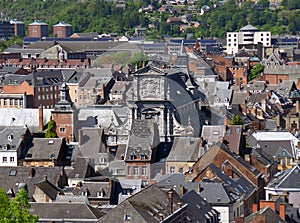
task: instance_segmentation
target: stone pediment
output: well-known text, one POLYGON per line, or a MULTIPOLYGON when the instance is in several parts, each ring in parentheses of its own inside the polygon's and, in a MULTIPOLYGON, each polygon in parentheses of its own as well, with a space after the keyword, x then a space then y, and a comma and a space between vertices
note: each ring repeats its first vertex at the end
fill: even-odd
POLYGON ((150 64, 151 65, 148 65, 140 69, 133 73, 136 76, 150 76, 148 75, 155 76, 166 76, 166 72, 165 71, 158 68, 150 64))

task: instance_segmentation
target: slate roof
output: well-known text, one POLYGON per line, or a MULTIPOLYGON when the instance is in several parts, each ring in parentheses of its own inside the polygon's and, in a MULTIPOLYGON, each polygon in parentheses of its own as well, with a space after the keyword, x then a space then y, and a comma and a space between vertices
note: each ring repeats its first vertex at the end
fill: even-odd
POLYGON ((300 169, 299 165, 295 165, 293 168, 286 170, 281 173, 269 183, 265 189, 269 190, 284 191, 300 191, 300 169))
POLYGON ((44 176, 47 176, 48 181, 56 185, 58 181, 62 168, 60 167, 36 167, 32 168, 20 166, 16 166, 18 167, 1 167, 0 170, 0 187, 4 189, 4 191, 7 191, 11 189, 13 190, 16 195, 17 192, 22 186, 27 185, 28 193, 29 193, 29 197, 32 197, 33 192, 34 188, 34 184, 38 183, 42 180, 44 176), (33 177, 30 176, 30 173, 33 173, 33 177))
MULTIPOLYGON (((35 132, 39 132, 39 110, 37 109, 31 109, 25 108, 27 109, 7 108, 0 108, 0 128, 1 128, 9 126, 20 126, 24 127, 26 124, 31 132, 34 133, 35 132)), ((43 123, 44 125, 49 122, 52 109, 43 109, 43 123)))
POLYGON ((284 148, 288 154, 289 155, 295 157, 295 147, 298 143, 298 139, 291 134, 290 132, 268 131, 256 131, 251 134, 247 139, 247 141, 252 148, 258 144, 260 145, 261 149, 273 156, 281 155, 279 154, 284 148))
POLYGON ((60 189, 53 184, 49 181, 47 180, 48 179, 44 180, 34 185, 37 187, 41 190, 48 196, 52 199, 50 200, 55 200, 57 196, 59 193, 63 194, 61 189, 60 189))
POLYGON ((239 31, 242 32, 250 32, 248 31, 253 32, 258 31, 258 29, 250 24, 245 25, 247 26, 242 27, 239 31))
POLYGON ((213 164, 208 165, 223 183, 230 186, 236 193, 243 194, 245 200, 253 194, 257 189, 257 187, 255 186, 248 180, 243 176, 241 174, 238 178, 234 179, 233 179, 229 177, 223 172, 213 164))
POLYGON ((146 160, 151 160, 152 156, 152 149, 156 146, 155 143, 155 137, 157 137, 157 130, 153 121, 154 120, 148 119, 135 119, 137 120, 133 120, 132 125, 131 132, 129 137, 128 144, 126 150, 126 159, 131 160, 130 156, 133 155, 137 158, 139 158, 143 155, 146 155, 146 160))
POLYGON ((204 125, 202 129, 202 132, 201 137, 205 140, 207 144, 212 145, 217 142, 222 142, 226 132, 226 126, 222 125, 204 125))
MULTIPOLYGON (((160 214, 165 219, 171 215, 168 205, 169 203, 169 199, 167 194, 155 186, 152 185, 133 195, 121 203, 115 208, 104 216, 98 221, 99 223, 106 222, 123 222, 126 214, 131 216, 131 222, 142 222, 155 223, 160 221, 160 214)), ((177 203, 181 203, 184 207, 184 203, 174 191, 173 194, 173 209, 175 213, 179 208, 177 203)))
POLYGON ((192 162, 196 161, 199 157, 200 149, 200 140, 199 138, 189 137, 176 137, 170 152, 166 160, 168 162, 172 161, 173 162, 192 162))
POLYGON ((0 132, 0 149, 3 150, 5 146, 5 145, 9 144, 10 146, 10 150, 16 150, 20 147, 22 140, 22 135, 24 135, 28 130, 28 128, 26 127, 8 127, 6 128, 0 132))
POLYGON ((261 209, 257 212, 255 212, 250 215, 245 217, 244 222, 246 223, 250 223, 256 221, 256 220, 262 218, 259 216, 265 216, 265 220, 264 222, 268 223, 279 222, 286 223, 286 221, 281 218, 270 206, 266 206, 266 207, 261 209))
POLYGON ((201 183, 201 187, 200 196, 204 198, 209 203, 213 205, 228 204, 235 203, 236 200, 241 196, 242 196, 239 192, 235 191, 231 191, 229 187, 225 186, 226 185, 221 182, 213 181, 202 181, 201 183))
POLYGON ((190 222, 206 222, 210 220, 208 219, 212 219, 212 223, 215 219, 217 219, 219 214, 216 210, 212 208, 212 206, 197 193, 193 190, 186 192, 182 197, 181 197, 184 202, 188 204, 188 217, 190 222))
POLYGON ((26 157, 26 159, 33 160, 46 160, 57 159, 60 151, 63 145, 64 138, 54 138, 50 139, 44 138, 33 138, 31 146, 28 151, 26 157))
POLYGON ((58 219, 63 219, 63 221, 67 221, 82 222, 86 221, 91 222, 96 222, 100 217, 104 215, 104 214, 100 209, 91 207, 90 205, 82 203, 60 203, 56 202, 52 203, 40 203, 32 202, 34 203, 29 203, 31 204, 30 213, 34 214, 39 216, 39 221, 55 221, 58 219), (50 211, 44 211, 46 210, 52 210, 50 211))
POLYGON ((86 157, 93 159, 95 164, 99 163, 98 156, 96 156, 100 153, 106 153, 106 146, 103 137, 103 129, 101 128, 84 128, 79 130, 79 148, 83 156, 86 157))

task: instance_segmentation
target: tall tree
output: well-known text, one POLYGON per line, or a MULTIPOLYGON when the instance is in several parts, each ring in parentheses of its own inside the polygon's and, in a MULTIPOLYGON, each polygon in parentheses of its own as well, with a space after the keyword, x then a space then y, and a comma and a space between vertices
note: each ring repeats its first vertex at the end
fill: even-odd
POLYGON ((48 123, 48 128, 47 128, 45 137, 48 138, 58 138, 58 136, 56 132, 56 124, 54 120, 52 118, 52 114, 50 117, 50 121, 48 123))
POLYGON ((8 196, 7 195, 3 189, 1 187, 0 189, 0 223, 5 222, 5 219, 9 219, 10 217, 9 205, 10 205, 8 196))
POLYGON ((38 221, 38 216, 34 215, 31 215, 29 211, 30 207, 29 198, 28 199, 28 194, 24 188, 22 188, 14 199, 10 204, 11 216, 11 221, 9 222, 33 222, 33 223, 38 221))

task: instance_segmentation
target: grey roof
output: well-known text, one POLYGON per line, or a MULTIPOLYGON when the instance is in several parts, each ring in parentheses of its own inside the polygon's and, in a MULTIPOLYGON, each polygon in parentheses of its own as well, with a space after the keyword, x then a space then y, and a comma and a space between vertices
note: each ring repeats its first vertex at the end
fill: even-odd
POLYGON ((57 159, 61 149, 62 148, 64 139, 62 138, 50 138, 52 139, 44 138, 33 138, 31 146, 28 151, 26 156, 26 160, 48 160, 57 159), (31 154, 30 155, 30 156, 27 155, 31 154))
POLYGON ((26 185, 28 190, 29 196, 30 197, 32 197, 33 192, 34 188, 34 184, 38 183, 42 180, 44 176, 47 176, 48 181, 49 181, 55 185, 57 185, 59 178, 60 175, 63 168, 59 167, 33 167, 33 168, 21 166, 16 166, 18 167, 1 167, 0 170, 0 187, 4 189, 4 191, 7 191, 11 189, 15 192, 15 195, 22 185, 26 185), (33 176, 30 176, 31 172, 33 176))
POLYGON ((272 156, 282 155, 280 154, 282 150, 286 150, 288 156, 292 156, 295 157, 295 145, 297 144, 298 140, 298 139, 288 132, 270 131, 266 132, 260 131, 259 131, 252 133, 247 139, 247 141, 251 147, 255 147, 258 144, 263 151, 270 154, 272 156))
POLYGON ((28 128, 26 127, 8 127, 6 128, 0 132, 0 149, 3 150, 4 146, 8 144, 10 145, 10 150, 16 150, 20 147, 22 140, 22 135, 25 135, 26 131, 28 131, 28 128))
POLYGON ((88 201, 87 197, 84 195, 59 195, 59 193, 56 197, 55 201, 53 202, 66 203, 87 203, 88 201))
POLYGON ((73 26, 63 21, 60 21, 60 22, 54 25, 55 26, 73 26))
POLYGON ((97 128, 84 128, 79 130, 79 149, 84 157, 88 158, 93 159, 95 164, 96 164, 100 163, 98 155, 101 153, 106 153, 106 147, 105 142, 103 136, 103 129, 97 128))
POLYGON ((39 20, 35 20, 34 22, 29 24, 30 25, 48 25, 48 24, 43 22, 39 20))
POLYGON ((67 221, 82 222, 86 221, 91 222, 96 222, 100 217, 104 215, 104 214, 100 209, 91 207, 87 204, 79 203, 60 203, 56 202, 52 203, 39 203, 33 202, 32 204, 31 202, 30 214, 34 214, 39 216, 39 221, 53 221, 59 219, 63 219, 63 221, 67 221), (45 210, 49 210, 50 211, 45 211, 45 210))
POLYGON ((217 142, 222 142, 226 132, 226 126, 222 125, 204 125, 202 129, 201 137, 208 142, 206 143, 211 145, 217 142))
POLYGON ((199 150, 200 144, 200 140, 199 138, 189 137, 176 137, 175 139, 172 147, 170 153, 167 158, 167 162, 173 161, 178 162, 176 161, 183 162, 192 162, 196 161, 199 157, 200 149, 199 150))
POLYGON ((118 126, 120 125, 120 121, 114 111, 110 109, 96 109, 90 108, 92 109, 86 108, 81 108, 83 109, 79 109, 78 114, 79 128, 86 127, 93 127, 97 126, 104 127, 108 128, 109 127, 111 123, 111 119, 113 120, 114 124, 114 125, 118 126))
POLYGON ((258 29, 250 24, 245 25, 247 26, 242 27, 239 31, 245 32, 246 31, 258 31, 258 29))
POLYGON ((128 144, 126 150, 126 158, 124 159, 130 159, 130 156, 134 154, 136 157, 140 157, 142 155, 146 155, 146 160, 150 160, 152 155, 152 149, 157 145, 153 144, 155 143, 155 137, 157 129, 152 119, 137 119, 132 121, 132 125, 131 132, 129 138, 128 144))
POLYGON ((47 180, 48 179, 44 180, 34 185, 37 187, 42 191, 48 196, 49 196, 51 200, 55 200, 58 194, 63 192, 60 190, 62 189, 60 189, 53 184, 49 181, 47 180))
POLYGON ((279 176, 275 178, 268 184, 266 188, 273 190, 280 191, 291 191, 293 190, 300 191, 300 169, 299 165, 295 165, 293 168, 283 171, 279 176))
POLYGON ((223 183, 228 185, 237 193, 242 194, 244 195, 244 199, 247 200, 257 189, 257 187, 253 185, 250 181, 243 176, 241 175, 239 175, 239 177, 235 179, 233 179, 229 177, 223 172, 213 164, 208 165, 223 183))
POLYGON ((208 222, 210 218, 213 221, 218 218, 218 212, 212 208, 212 206, 197 193, 193 190, 186 192, 182 197, 182 200, 186 203, 188 204, 188 217, 190 220, 190 222, 208 222))
MULTIPOLYGON (((168 206, 169 200, 167 193, 164 192, 155 186, 152 185, 133 195, 121 203, 115 208, 100 219, 98 223, 107 222, 124 222, 124 215, 130 215, 132 222, 141 222, 155 223, 160 221, 160 215, 165 219, 171 215, 170 210, 168 206)), ((175 214, 179 207, 178 203, 185 204, 174 191, 173 193, 173 209, 175 214)))
POLYGON ((201 185, 201 187, 200 196, 204 198, 209 203, 214 205, 221 204, 228 204, 233 203, 242 195, 235 191, 234 192, 229 190, 222 182, 207 181, 203 182, 202 180, 201 185))

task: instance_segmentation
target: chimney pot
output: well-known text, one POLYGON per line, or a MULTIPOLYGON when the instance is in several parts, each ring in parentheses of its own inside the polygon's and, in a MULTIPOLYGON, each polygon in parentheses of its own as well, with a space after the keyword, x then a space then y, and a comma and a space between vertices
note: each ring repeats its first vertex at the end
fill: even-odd
POLYGON ((47 175, 44 175, 43 178, 44 181, 47 181, 47 175))
POLYGON ((173 192, 171 189, 169 192, 168 190, 169 204, 169 211, 172 215, 173 211, 173 192))

